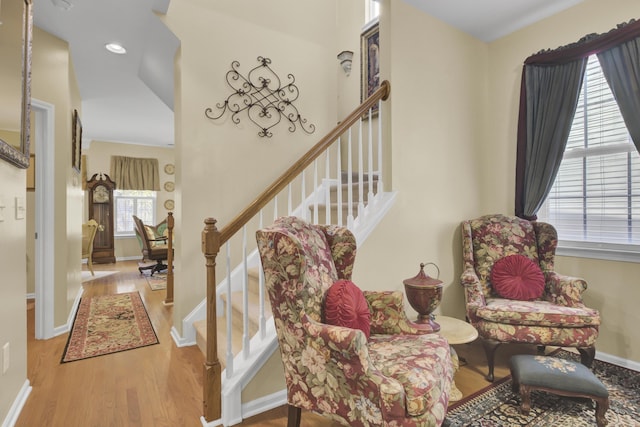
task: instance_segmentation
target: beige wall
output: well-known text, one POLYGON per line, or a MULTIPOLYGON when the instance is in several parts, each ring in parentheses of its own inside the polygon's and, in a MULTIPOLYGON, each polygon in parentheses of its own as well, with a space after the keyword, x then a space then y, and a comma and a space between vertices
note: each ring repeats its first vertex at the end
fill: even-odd
POLYGON ((82 195, 80 175, 71 166, 71 129, 73 109, 78 109, 81 115, 79 93, 67 43, 37 28, 34 28, 32 74, 32 96, 37 99, 55 105, 54 125, 55 129, 54 172, 54 209, 46 215, 53 215, 55 226, 54 235, 56 250, 53 256, 54 276, 45 280, 47 286, 53 286, 54 310, 54 327, 60 327, 67 324, 69 313, 80 290, 82 202, 82 195))
MULTIPOLYGON (((34 27, 33 42, 32 79, 32 97, 55 105, 55 145, 53 162, 55 166, 54 179, 55 202, 52 210, 45 214, 54 216, 56 249, 53 255, 54 275, 45 279, 46 285, 52 287, 54 311, 54 328, 66 325, 70 310, 80 288, 80 246, 82 204, 79 175, 71 169, 71 111, 80 106, 80 99, 67 44, 34 27)), ((26 295, 27 291, 27 233, 26 220, 15 220, 15 197, 26 198, 26 173, 0 161, 1 195, 5 201, 5 221, 0 222, 4 244, 0 250, 0 263, 3 273, 0 307, 0 345, 10 342, 10 370, 2 377, 0 391, 0 419, 4 419, 26 379, 26 295)), ((32 202, 27 209, 34 210, 32 202)), ((19 3, 10 1, 7 5, 19 3)), ((4 21, 8 15, 3 14, 4 21)))
MULTIPOLYGON (((543 49, 554 48, 578 41, 582 37, 591 33, 605 33, 620 23, 640 18, 640 10, 636 0, 588 0, 572 8, 493 43, 489 47, 489 88, 487 132, 480 154, 482 162, 480 185, 483 189, 482 208, 478 213, 493 212, 513 213, 515 180, 514 175, 519 88, 522 63, 525 58, 543 49)), ((556 268, 559 272, 585 278, 590 286, 584 297, 587 304, 599 309, 602 315, 602 322, 596 350, 640 363, 640 330, 635 326, 640 318, 635 303, 640 297, 640 289, 637 285, 640 274, 640 264, 568 257, 559 257, 556 268)))
MULTIPOLYGON (((618 23, 638 17, 637 2, 630 0, 601 1, 591 0, 490 44, 481 43, 413 9, 403 2, 385 3, 390 24, 388 33, 381 27, 381 51, 389 55, 382 72, 392 81, 393 186, 399 191, 398 202, 359 252, 353 279, 363 287, 403 290, 402 280, 416 275, 419 262, 437 262, 441 271, 440 279, 445 282, 444 298, 439 312, 460 318, 464 318, 464 299, 460 285, 461 253, 460 221, 488 213, 513 213, 515 178, 516 134, 521 66, 524 59, 537 51, 574 42, 588 33, 608 31, 618 23), (383 47, 385 43, 391 44, 390 52, 383 47), (385 269, 371 267, 385 264, 385 269), (417 42, 422 48, 414 49, 417 42)), ((640 290, 635 286, 640 276, 640 264, 559 257, 556 264, 559 272, 586 278, 590 286, 584 298, 587 304, 602 311, 603 321, 597 347, 599 351, 640 362, 640 331, 633 327, 639 321, 635 303, 640 297, 640 290)))
MULTIPOLYGON (((26 277, 26 219, 17 219, 15 214, 16 210, 16 199, 21 199, 26 202, 26 175, 25 170, 17 168, 0 159, 0 213, 2 217, 0 224, 0 234, 3 238, 3 243, 0 248, 0 270, 2 274, 0 293, 0 349, 9 344, 10 367, 5 374, 0 373, 0 420, 4 420, 9 410, 25 381, 27 373, 26 351, 26 304, 25 299, 26 277)), ((2 47, 0 51, 6 53, 5 49, 9 47, 16 52, 20 52, 21 40, 21 25, 22 7, 19 2, 8 2, 3 8, 2 47)), ((6 112, 15 118, 10 123, 0 118, 0 127, 14 130, 19 129, 20 84, 17 84, 17 97, 7 100, 9 91, 4 86, 0 100, 0 117, 7 118, 6 112)), ((0 66, 0 88, 7 82, 15 88, 16 82, 7 73, 15 74, 4 66, 0 66)), ((11 135, 6 131, 1 138, 11 135)))
POLYGON ((5 207, 1 210, 5 220, 0 222, 0 233, 3 237, 3 243, 0 247, 0 269, 3 273, 1 281, 2 285, 0 303, 0 349, 8 342, 10 347, 10 367, 6 374, 2 375, 0 379, 0 420, 4 419, 25 381, 27 377, 26 318, 25 286, 26 282, 26 248, 25 244, 26 226, 25 219, 19 220, 15 219, 15 201, 17 197, 26 198, 25 181, 26 175, 24 170, 14 167, 0 160, 0 197, 5 207))
MULTIPOLYGON (((399 192, 397 204, 359 251, 353 280, 365 289, 402 289, 402 280, 416 275, 419 262, 437 262, 446 288, 440 312, 458 317, 464 316, 463 296, 459 284, 461 266, 459 222, 488 212, 513 212, 515 141, 520 72, 523 59, 536 51, 573 42, 588 33, 607 31, 616 24, 639 16, 635 0, 589 0, 560 14, 487 45, 401 2, 383 0, 384 18, 381 24, 382 74, 392 82, 391 106, 393 185, 399 192)), ((359 98, 358 64, 355 60, 350 78, 336 74, 336 54, 345 48, 360 52, 352 39, 354 31, 331 29, 338 22, 337 11, 352 10, 350 5, 333 2, 272 1, 264 11, 249 0, 230 2, 185 0, 172 3, 165 21, 182 41, 176 79, 176 202, 177 237, 175 325, 181 331, 181 320, 204 296, 204 265, 200 247, 200 234, 204 217, 217 217, 220 228, 291 162, 320 138, 359 98), (213 123, 202 116, 205 108, 223 100, 230 93, 223 78, 232 60, 239 60, 242 71, 252 68, 258 55, 270 57, 277 72, 294 74, 301 90, 300 109, 318 128, 314 136, 278 130, 270 141, 256 137, 256 129, 245 120, 238 126, 226 121, 213 123), (246 170, 256 171, 256 180, 246 181, 246 170), (336 107, 339 87, 343 95, 336 107)), ((37 30, 34 40, 34 97, 56 104, 56 196, 55 210, 57 251, 55 279, 56 325, 66 322, 67 311, 79 286, 79 263, 65 254, 79 250, 82 193, 70 166, 70 114, 77 100, 66 44, 37 30)), ((604 314, 598 350, 640 362, 640 337, 637 329, 638 315, 634 303, 640 296, 635 286, 640 268, 638 264, 559 257, 558 271, 587 278, 590 287, 584 299, 604 314)), ((1 327, 24 318, 25 260, 15 249, 25 245, 24 223, 10 218, 0 224, 6 244, 0 258, 5 273, 0 308, 0 345, 10 340, 13 364, 0 389, 0 417, 6 413, 26 375, 26 332, 21 329, 1 327)), ((12 212, 12 199, 24 195, 24 172, 0 162, 0 178, 8 212, 12 212)))
MULTIPOLYGON (((164 207, 165 200, 175 199, 175 192, 167 192, 164 188, 164 184, 169 181, 174 182, 176 176, 165 173, 164 168, 166 164, 174 164, 174 149, 170 147, 152 147, 144 145, 127 144, 99 141, 92 141, 87 148, 83 150, 87 160, 87 179, 91 178, 93 174, 101 173, 110 175, 111 155, 145 158, 158 158, 160 181, 160 190, 157 194, 156 217, 158 223, 167 217, 167 211, 164 207)), ((135 258, 142 256, 139 244, 135 237, 116 237, 115 242, 115 255, 117 259, 135 258)), ((88 198, 85 191, 83 217, 83 221, 88 220, 88 198)), ((118 188, 118 182, 115 187, 118 188)))
POLYGON ((214 2, 199 0, 171 2, 165 21, 181 41, 181 58, 176 91, 176 117, 180 124, 176 128, 176 181, 180 190, 177 194, 176 225, 176 289, 174 311, 175 326, 181 332, 181 321, 205 296, 205 271, 200 241, 204 217, 216 217, 219 227, 224 226, 240 209, 248 204, 295 159, 317 142, 335 123, 337 53, 335 46, 335 1, 321 2, 286 0, 271 1, 267 6, 257 8, 254 1, 214 2), (291 134, 285 126, 274 129, 274 137, 267 139, 257 137, 258 129, 244 117, 237 126, 228 119, 216 122, 204 118, 204 109, 224 101, 231 92, 224 78, 234 60, 239 61, 241 72, 247 72, 258 64, 257 56, 270 57, 274 71, 284 78, 288 72, 294 75, 301 94, 297 104, 303 116, 317 127, 312 136, 300 131, 291 134), (253 171, 251 180, 246 178, 247 171, 253 171))
MULTIPOLYGON (((201 250, 201 234, 206 216, 216 218, 221 229, 295 160, 321 139, 336 123, 337 73, 338 67, 336 41, 336 1, 317 2, 290 0, 275 0, 257 8, 255 1, 214 2, 199 0, 172 2, 165 21, 182 43, 178 59, 175 108, 176 126, 175 149, 177 194, 174 326, 182 333, 182 320, 206 295, 204 259, 201 250), (224 78, 234 60, 239 61, 241 73, 247 73, 258 65, 257 56, 271 58, 272 68, 286 84, 286 74, 293 74, 301 95, 296 103, 301 114, 317 127, 315 133, 310 136, 299 130, 292 134, 284 124, 272 129, 273 138, 261 138, 257 136, 258 129, 243 116, 239 125, 233 124, 227 114, 226 120, 212 121, 204 117, 204 109, 224 101, 232 93, 224 78)), ((267 374, 259 391, 246 391, 243 397, 269 394, 282 388, 282 372, 273 370, 267 374)))
MULTIPOLYGON (((458 227, 460 221, 479 212, 480 198, 476 184, 481 166, 477 162, 482 142, 482 113, 486 99, 486 70, 487 45, 415 9, 404 2, 387 1, 383 3, 384 15, 381 24, 382 75, 391 81, 391 119, 393 189, 399 192, 397 202, 368 240, 359 250, 354 271, 354 280, 360 287, 404 291, 402 281, 418 274, 420 262, 434 262, 440 267, 440 278, 445 284, 444 297, 440 311, 460 318, 464 315, 463 295, 458 282, 461 265, 460 237, 458 227)), ((415 314, 407 304, 409 313, 415 314)))

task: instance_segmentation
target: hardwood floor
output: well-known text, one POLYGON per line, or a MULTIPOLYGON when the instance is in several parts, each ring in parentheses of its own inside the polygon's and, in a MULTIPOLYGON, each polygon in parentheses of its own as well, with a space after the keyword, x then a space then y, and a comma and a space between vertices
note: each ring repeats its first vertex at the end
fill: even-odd
MULTIPOLYGON (((186 427, 201 426, 202 404, 202 376, 204 357, 196 346, 177 348, 170 336, 172 321, 172 307, 162 305, 165 291, 152 291, 137 270, 137 261, 94 265, 95 271, 116 270, 115 274, 84 283, 84 297, 89 296, 139 291, 160 341, 158 345, 62 364, 60 362, 68 334, 44 341, 34 339, 34 304, 28 304, 28 377, 33 388, 17 422, 16 427, 59 427, 157 426, 186 427)), ((476 343, 456 346, 457 353, 469 362, 456 374, 456 384, 465 396, 488 385, 483 377, 486 372, 486 363, 482 346, 476 343)), ((496 380, 508 374, 508 358, 515 353, 536 353, 535 346, 503 346, 497 351, 495 374, 496 380)), ((286 408, 283 406, 243 421, 242 426, 286 426, 286 408)), ((332 427, 337 425, 315 414, 303 412, 301 427, 332 427)))
POLYGON ((67 339, 68 333, 46 341, 34 340, 34 311, 32 303, 28 311, 28 377, 33 389, 17 422, 17 427, 52 426, 101 426, 199 426, 202 412, 202 370, 204 359, 199 349, 194 346, 181 348, 176 347, 170 335, 172 306, 163 306, 164 291, 152 291, 137 270, 137 261, 93 265, 95 271, 118 270, 115 274, 84 283, 84 296, 90 296, 139 291, 160 341, 158 345, 62 364, 60 362, 67 339))

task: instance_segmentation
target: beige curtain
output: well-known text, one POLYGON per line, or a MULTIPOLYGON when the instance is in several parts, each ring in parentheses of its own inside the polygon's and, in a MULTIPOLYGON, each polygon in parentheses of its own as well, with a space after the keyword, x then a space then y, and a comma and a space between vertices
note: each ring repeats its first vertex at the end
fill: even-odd
POLYGON ((123 190, 147 190, 160 191, 159 178, 159 168, 157 159, 147 158, 136 158, 120 156, 111 156, 111 177, 116 183, 117 188, 123 190))

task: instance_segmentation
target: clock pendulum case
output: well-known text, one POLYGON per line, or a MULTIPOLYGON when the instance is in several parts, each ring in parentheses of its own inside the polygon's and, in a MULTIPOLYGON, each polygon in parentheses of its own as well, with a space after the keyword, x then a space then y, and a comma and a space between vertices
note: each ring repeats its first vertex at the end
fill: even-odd
POLYGON ((96 220, 99 226, 94 239, 93 250, 93 263, 115 263, 114 244, 114 215, 113 192, 116 185, 107 174, 99 174, 99 179, 97 179, 98 174, 94 174, 87 183, 88 201, 88 218, 96 220))

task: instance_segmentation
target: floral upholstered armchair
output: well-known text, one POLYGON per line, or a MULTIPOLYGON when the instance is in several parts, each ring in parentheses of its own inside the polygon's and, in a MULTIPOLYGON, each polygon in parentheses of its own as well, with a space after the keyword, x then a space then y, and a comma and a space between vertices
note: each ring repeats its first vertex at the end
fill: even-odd
MULTIPOLYGON (((257 239, 276 327, 287 387, 289 411, 289 426, 300 426, 301 409, 313 411, 349 426, 440 426, 446 415, 452 376, 452 365, 448 343, 437 334, 426 334, 412 327, 403 310, 403 295, 399 292, 359 292, 369 316, 364 329, 327 324, 327 305, 334 287, 350 281, 356 251, 355 237, 345 227, 312 225, 296 217, 282 217, 271 226, 257 232, 257 239)), ((340 301, 350 300, 350 288, 341 288, 340 301)))
POLYGON ((557 242, 557 231, 549 224, 496 214, 462 222, 463 271, 461 281, 465 293, 467 317, 482 338, 487 358, 489 371, 486 379, 493 381, 495 349, 502 343, 526 343, 541 346, 548 345, 577 348, 581 355, 583 365, 590 366, 595 356, 595 343, 598 336, 600 316, 598 311, 585 306, 582 300, 582 294, 587 288, 587 284, 583 279, 560 275, 554 271, 554 259, 557 242))

